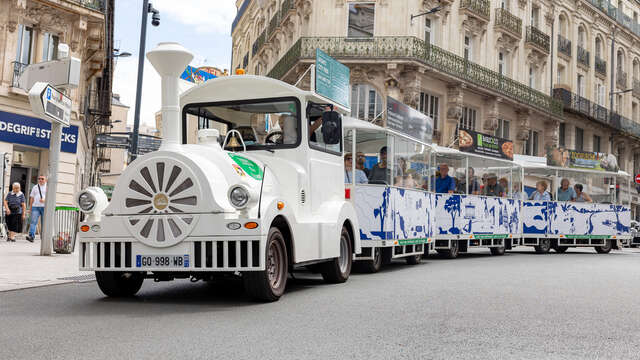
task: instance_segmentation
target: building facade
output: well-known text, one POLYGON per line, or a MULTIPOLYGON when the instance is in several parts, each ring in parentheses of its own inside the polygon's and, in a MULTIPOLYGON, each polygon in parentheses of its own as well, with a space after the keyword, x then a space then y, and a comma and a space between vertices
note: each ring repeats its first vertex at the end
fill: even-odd
MULTIPOLYGON (((308 88, 309 82, 303 75, 315 58, 315 49, 319 48, 351 68, 351 101, 352 115, 364 120, 384 122, 385 97, 391 96, 431 116, 435 124, 434 142, 444 146, 456 144, 457 129, 469 129, 513 140, 515 153, 545 157, 547 148, 557 145, 576 150, 607 152, 617 155, 620 168, 635 175, 640 169, 640 132, 638 108, 640 101, 640 28, 638 21, 640 5, 637 1, 579 0, 572 1, 526 0, 385 0, 367 1, 335 0, 237 0, 238 14, 232 26, 232 69, 243 68, 250 74, 265 75, 293 83, 303 78, 299 86, 308 88)), ((634 202, 638 204, 638 193, 631 193, 634 202)))
MULTIPOLYGON (((127 164, 127 157, 128 153, 126 149, 116 148, 110 148, 104 147, 97 150, 100 155, 97 157, 101 159, 97 166, 99 173, 99 183, 105 191, 112 190, 127 164)), ((111 117, 109 133, 114 133, 127 134, 127 122, 129 107, 121 102, 119 94, 113 94, 111 110, 111 117)))
POLYGON ((67 90, 67 94, 72 100, 71 127, 63 129, 63 143, 60 157, 57 200, 59 204, 73 204, 73 194, 82 187, 94 182, 97 153, 93 145, 95 134, 104 130, 109 124, 111 92, 111 69, 113 49, 113 0, 0 0, 0 152, 8 153, 11 163, 11 170, 7 177, 12 182, 20 182, 25 193, 36 184, 38 174, 48 175, 48 131, 50 124, 39 118, 31 111, 26 89, 19 88, 18 79, 28 65, 59 59, 58 51, 60 43, 68 45, 70 55, 81 60, 81 72, 79 86, 67 90))

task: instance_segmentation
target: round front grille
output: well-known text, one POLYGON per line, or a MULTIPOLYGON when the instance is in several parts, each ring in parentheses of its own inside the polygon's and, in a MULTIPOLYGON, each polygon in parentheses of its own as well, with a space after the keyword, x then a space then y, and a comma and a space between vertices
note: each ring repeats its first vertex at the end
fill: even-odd
POLYGON ((129 182, 127 195, 124 199, 124 212, 129 215, 126 221, 126 225, 134 236, 140 241, 150 246, 159 247, 166 247, 174 245, 184 239, 192 230, 195 225, 197 214, 199 187, 193 174, 184 164, 172 159, 155 159, 145 163, 136 171, 127 174, 131 176, 129 182))

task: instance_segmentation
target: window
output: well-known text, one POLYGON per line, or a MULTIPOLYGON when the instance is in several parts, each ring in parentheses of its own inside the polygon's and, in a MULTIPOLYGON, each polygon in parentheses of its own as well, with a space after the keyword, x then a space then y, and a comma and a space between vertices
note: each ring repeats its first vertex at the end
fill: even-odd
POLYGON ((565 147, 566 128, 566 124, 564 123, 560 123, 559 126, 559 146, 561 147, 565 147))
POLYGON ((383 110, 383 99, 376 90, 372 86, 364 84, 356 84, 352 86, 351 99, 351 116, 361 120, 372 121, 378 119, 383 110))
POLYGON ((581 48, 586 48, 585 44, 586 40, 586 35, 584 27, 580 26, 578 30, 578 46, 583 47, 581 48))
POLYGON ((619 95, 616 95, 617 100, 615 106, 616 104, 616 113, 617 111, 620 115, 622 113, 623 105, 623 95, 621 94, 617 94, 619 95))
POLYGON ((45 33, 43 41, 43 61, 48 61, 55 60, 58 58, 58 54, 59 36, 49 33, 45 33))
POLYGON ((601 138, 600 136, 594 135, 593 138, 593 152, 601 152, 601 138))
POLYGON ((632 119, 634 122, 638 122, 638 103, 634 102, 632 104, 632 119))
POLYGON ((529 87, 536 89, 536 73, 534 68, 530 66, 529 69, 529 87))
POLYGON ((525 141, 524 145, 525 147, 524 151, 525 155, 536 156, 538 156, 538 146, 539 132, 537 131, 529 130, 529 138, 525 141))
POLYGON ((509 1, 507 0, 501 0, 500 3, 501 8, 507 10, 509 10, 509 1))
POLYGON ((584 149, 584 131, 582 128, 576 127, 575 130, 575 150, 579 151, 583 151, 584 149))
POLYGON ((498 54, 498 73, 503 76, 506 75, 506 66, 504 53, 501 50, 498 54))
POLYGON ((435 131, 438 128, 437 123, 438 125, 439 113, 439 97, 422 92, 421 91, 420 98, 419 111, 431 117, 433 122, 433 127, 435 131))
POLYGON ((584 97, 585 95, 585 80, 584 75, 579 74, 577 78, 577 82, 578 94, 579 96, 584 97))
POLYGON ((472 39, 470 35, 469 34, 465 34, 464 39, 464 58, 465 60, 472 61, 473 57, 473 52, 472 39))
POLYGON ((260 71, 261 67, 260 68, 260 63, 259 63, 257 64, 256 64, 254 72, 255 75, 260 75, 260 71))
POLYGON ((425 32, 424 41, 429 44, 434 44, 434 34, 435 36, 434 29, 435 25, 430 18, 425 18, 425 32))
POLYGON ((365 37, 373 37, 374 35, 375 3, 363 3, 353 4, 349 4, 348 33, 348 37, 360 38, 365 37))
POLYGON ((510 121, 502 119, 498 119, 498 127, 495 132, 495 136, 500 138, 509 139, 510 133, 510 121))
POLYGON ((331 113, 328 104, 318 104, 309 102, 307 109, 307 119, 309 126, 309 144, 311 148, 322 151, 333 153, 342 156, 342 139, 341 128, 333 126, 334 131, 331 131, 331 125, 337 125, 337 123, 331 123, 332 118, 332 114, 337 117, 333 120, 337 120, 340 116, 337 112, 331 113))
POLYGON ((557 77, 557 83, 562 84, 564 83, 565 75, 565 67, 562 65, 558 64, 557 77))
POLYGON ((18 29, 17 50, 16 61, 23 64, 31 64, 32 58, 33 31, 31 27, 20 24, 18 29))
POLYGON ((464 107, 462 117, 460 121, 460 129, 462 129, 475 130, 476 126, 476 117, 477 113, 475 109, 464 107))
POLYGON ((605 94, 606 90, 604 85, 600 84, 597 84, 596 89, 597 93, 596 94, 596 101, 599 105, 604 106, 605 102, 605 94))
POLYGON ((595 41, 595 56, 599 58, 602 58, 602 41, 600 37, 597 37, 595 41))
POLYGON ((535 6, 532 6, 531 17, 531 25, 535 27, 539 27, 539 21, 538 23, 540 8, 535 6))

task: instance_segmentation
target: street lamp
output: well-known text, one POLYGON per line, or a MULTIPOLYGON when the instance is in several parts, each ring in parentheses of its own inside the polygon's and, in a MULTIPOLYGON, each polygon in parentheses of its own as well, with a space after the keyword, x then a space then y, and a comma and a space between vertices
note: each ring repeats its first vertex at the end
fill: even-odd
POLYGON ((415 15, 411 15, 411 24, 413 24, 413 19, 419 17, 427 15, 438 12, 439 11, 443 9, 439 6, 437 6, 426 12, 415 15))
POLYGON ((126 52, 120 52, 119 49, 115 49, 110 57, 111 58, 128 57, 129 57, 133 54, 130 53, 125 51, 126 52))
POLYGON ((143 0, 142 15, 139 56, 137 84, 135 109, 133 131, 132 137, 131 152, 130 156, 132 162, 136 158, 138 147, 138 139, 140 119, 141 94, 144 66, 144 61, 146 42, 146 31, 148 14, 152 12, 152 25, 156 27, 160 25, 160 20, 159 11, 155 9, 149 1, 150 0, 143 0))

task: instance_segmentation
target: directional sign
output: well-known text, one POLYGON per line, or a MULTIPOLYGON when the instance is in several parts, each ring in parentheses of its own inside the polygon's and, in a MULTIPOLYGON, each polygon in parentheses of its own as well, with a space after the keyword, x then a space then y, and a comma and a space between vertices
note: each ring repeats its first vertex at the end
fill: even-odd
POLYGON ((341 105, 350 108, 349 96, 350 94, 350 69, 319 49, 316 49, 315 88, 316 93, 341 105))
POLYGON ((70 117, 72 105, 71 99, 55 88, 47 83, 39 82, 33 86, 29 92, 29 99, 33 112, 47 121, 59 123, 68 127, 70 124, 70 117))
POLYGON ((640 184, 640 174, 639 174, 635 176, 635 182, 638 184, 640 184))

